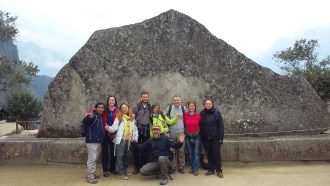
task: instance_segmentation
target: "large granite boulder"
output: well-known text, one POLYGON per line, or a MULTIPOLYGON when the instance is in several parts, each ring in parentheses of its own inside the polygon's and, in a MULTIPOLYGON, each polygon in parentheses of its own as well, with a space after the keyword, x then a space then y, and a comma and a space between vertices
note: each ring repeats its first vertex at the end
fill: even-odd
POLYGON ((310 134, 319 133, 329 128, 330 118, 325 105, 308 82, 303 77, 288 77, 277 74, 270 70, 259 65, 222 40, 215 37, 204 26, 188 16, 174 10, 170 10, 155 17, 136 24, 96 31, 83 46, 60 71, 50 84, 47 92, 44 97, 43 116, 39 137, 79 137, 79 125, 86 110, 91 108, 99 101, 105 102, 108 95, 115 95, 120 103, 125 101, 135 105, 140 100, 140 91, 145 90, 150 92, 151 103, 159 102, 162 110, 170 103, 173 95, 180 95, 185 103, 189 100, 197 100, 197 109, 201 111, 203 100, 208 97, 212 97, 215 101, 215 107, 219 109, 223 115, 225 126, 225 132, 226 136, 257 135, 272 135, 305 133, 310 134))

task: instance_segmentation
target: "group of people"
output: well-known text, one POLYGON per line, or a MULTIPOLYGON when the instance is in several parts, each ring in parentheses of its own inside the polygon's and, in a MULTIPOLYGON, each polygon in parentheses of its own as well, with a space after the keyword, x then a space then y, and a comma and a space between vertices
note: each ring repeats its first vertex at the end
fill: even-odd
POLYGON ((94 109, 86 114, 82 122, 87 126, 86 139, 87 151, 88 157, 86 175, 87 182, 92 183, 97 183, 97 178, 101 177, 95 174, 96 168, 96 162, 102 148, 102 158, 103 176, 108 177, 110 172, 116 175, 120 179, 127 180, 130 175, 139 173, 145 176, 155 174, 161 185, 167 184, 168 180, 175 171, 177 165, 179 173, 184 174, 185 160, 184 148, 187 146, 191 168, 189 172, 195 176, 199 176, 200 154, 201 144, 203 144, 207 155, 208 165, 208 171, 204 174, 207 176, 214 174, 221 178, 223 177, 221 165, 220 147, 223 142, 224 134, 224 129, 223 120, 220 112, 214 108, 212 99, 206 99, 204 103, 205 108, 200 113, 196 112, 196 103, 193 101, 188 102, 188 109, 181 104, 181 99, 178 95, 173 97, 173 105, 168 106, 165 111, 161 111, 159 103, 149 104, 149 93, 145 91, 141 93, 141 101, 132 107, 127 103, 122 103, 118 108, 116 97, 112 96, 108 97, 106 104, 101 103, 97 103, 94 109), (134 151, 134 161, 135 169, 131 174, 127 170, 129 163, 132 148, 134 151), (151 150, 150 162, 148 162, 148 156, 151 150))

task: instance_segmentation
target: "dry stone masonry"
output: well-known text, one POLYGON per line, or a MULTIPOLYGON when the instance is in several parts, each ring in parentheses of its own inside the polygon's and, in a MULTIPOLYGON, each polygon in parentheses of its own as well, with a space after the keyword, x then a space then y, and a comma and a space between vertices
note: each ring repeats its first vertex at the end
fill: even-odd
POLYGON ((330 122, 330 117, 325 104, 306 80, 301 77, 288 77, 277 74, 270 70, 259 65, 222 40, 215 37, 204 26, 188 16, 174 10, 170 10, 155 17, 136 24, 96 31, 83 46, 60 71, 51 83, 44 98, 43 115, 39 137, 79 137, 79 125, 86 110, 91 108, 99 101, 104 102, 109 95, 115 95, 120 103, 126 101, 133 105, 139 101, 141 90, 149 90, 152 103, 159 102, 163 111, 169 103, 174 95, 180 95, 185 103, 190 100, 197 100, 197 109, 201 111, 203 100, 208 97, 212 97, 215 101, 215 105, 223 114, 226 136, 262 136, 288 134, 316 134, 328 129, 330 122))

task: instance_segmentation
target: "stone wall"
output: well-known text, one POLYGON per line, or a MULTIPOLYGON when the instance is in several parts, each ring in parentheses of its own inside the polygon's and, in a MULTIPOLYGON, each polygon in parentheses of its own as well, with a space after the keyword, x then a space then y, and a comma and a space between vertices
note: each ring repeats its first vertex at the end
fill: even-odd
MULTIPOLYGON (((234 161, 246 162, 261 161, 297 161, 330 160, 330 134, 323 134, 321 135, 295 136, 267 137, 260 137, 256 138, 252 137, 234 138, 227 138, 221 148, 222 160, 231 162, 234 161)), ((23 165, 38 164, 61 163, 86 164, 87 156, 86 145, 83 138, 57 139, 46 138, 48 139, 23 138, 11 137, 13 138, 0 139, 0 165, 9 165, 14 164, 23 165)), ((189 162, 188 154, 186 154, 186 161, 189 162)))

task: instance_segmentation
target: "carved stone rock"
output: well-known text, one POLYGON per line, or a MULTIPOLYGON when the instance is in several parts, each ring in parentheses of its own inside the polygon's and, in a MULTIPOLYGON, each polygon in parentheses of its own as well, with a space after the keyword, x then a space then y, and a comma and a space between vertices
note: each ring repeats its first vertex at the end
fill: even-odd
POLYGON ((147 90, 150 94, 150 103, 161 103, 161 110, 165 110, 170 103, 174 95, 181 95, 184 104, 190 100, 195 100, 197 104, 197 110, 202 110, 204 98, 213 97, 215 107, 219 109, 223 116, 226 136, 261 136, 304 133, 311 134, 318 133, 328 129, 330 122, 330 118, 325 104, 306 80, 301 77, 288 77, 277 74, 270 70, 259 65, 222 40, 215 37, 204 26, 188 16, 174 10, 170 10, 155 17, 136 24, 96 31, 85 44, 58 73, 44 97, 43 118, 39 137, 79 137, 79 126, 86 110, 94 107, 95 103, 100 101, 105 102, 109 95, 115 95, 120 103, 125 102, 136 104, 140 99, 141 90, 147 90))

